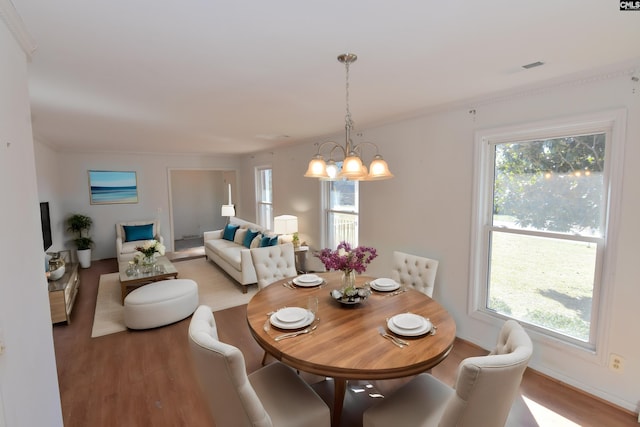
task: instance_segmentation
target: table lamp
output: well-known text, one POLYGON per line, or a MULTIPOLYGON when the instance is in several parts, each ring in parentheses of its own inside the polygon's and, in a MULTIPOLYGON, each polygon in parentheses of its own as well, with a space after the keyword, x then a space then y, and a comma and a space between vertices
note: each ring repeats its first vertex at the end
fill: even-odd
POLYGON ((282 236, 281 239, 284 243, 288 242, 292 242, 293 238, 293 234, 298 232, 298 220, 296 216, 290 215, 282 215, 274 218, 274 233, 282 236))

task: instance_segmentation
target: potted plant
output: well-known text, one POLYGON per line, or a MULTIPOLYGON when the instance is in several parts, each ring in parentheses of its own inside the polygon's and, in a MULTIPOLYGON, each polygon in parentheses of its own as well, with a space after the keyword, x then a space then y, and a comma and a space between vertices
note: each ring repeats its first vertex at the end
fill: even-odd
POLYGON ((88 268, 91 264, 91 248, 94 243, 92 239, 89 235, 89 230, 92 224, 92 219, 88 216, 80 214, 74 214, 67 219, 68 231, 70 231, 76 235, 74 242, 77 247, 77 252, 78 260, 82 268, 88 268))

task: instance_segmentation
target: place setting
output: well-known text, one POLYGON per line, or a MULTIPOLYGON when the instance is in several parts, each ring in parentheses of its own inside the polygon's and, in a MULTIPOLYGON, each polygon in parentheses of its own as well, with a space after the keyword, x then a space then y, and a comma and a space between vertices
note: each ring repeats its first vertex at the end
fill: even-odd
POLYGON ((388 278, 378 278, 373 280, 369 284, 370 288, 378 292, 385 294, 389 296, 394 296, 407 291, 409 289, 401 286, 399 283, 392 279, 388 278))
POLYGON ((325 282, 323 278, 315 274, 309 274, 311 273, 298 276, 287 282, 282 285, 291 289, 295 289, 299 287, 304 288, 310 288, 320 286, 322 286, 325 282))
POLYGON ((317 328, 320 319, 316 315, 318 307, 318 301, 317 297, 308 297, 308 308, 298 307, 284 307, 267 314, 269 317, 265 325, 265 331, 268 332, 270 325, 280 330, 287 331, 291 331, 274 337, 275 342, 283 339, 290 338, 309 333, 313 331, 317 328))
POLYGON ((437 331, 437 327, 431 323, 429 319, 413 313, 402 313, 387 319, 386 328, 395 335, 387 333, 383 327, 378 328, 379 333, 399 347, 409 346, 409 342, 398 337, 399 336, 412 338, 430 335, 435 335, 437 331))

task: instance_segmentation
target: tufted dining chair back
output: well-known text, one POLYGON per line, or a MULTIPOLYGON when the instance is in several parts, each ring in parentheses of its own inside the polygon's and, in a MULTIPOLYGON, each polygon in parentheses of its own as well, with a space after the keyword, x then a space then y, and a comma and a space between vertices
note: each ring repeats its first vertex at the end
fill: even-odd
POLYGON ((201 390, 208 404, 216 426, 221 427, 330 427, 330 412, 328 407, 309 385, 305 383, 293 369, 277 361, 255 371, 247 375, 244 357, 241 351, 236 347, 219 340, 215 318, 209 306, 201 305, 195 311, 190 322, 188 333, 193 366, 201 390))
POLYGON ((435 279, 439 261, 402 252, 394 251, 393 256, 393 266, 390 277, 402 286, 410 286, 432 298, 435 283, 435 279))
POLYGON ((259 289, 262 289, 274 282, 289 277, 295 277, 297 273, 295 262, 295 253, 292 243, 285 243, 272 246, 251 249, 251 257, 256 273, 259 289))
POLYGON ((518 393, 522 377, 532 354, 533 346, 529 337, 521 325, 514 320, 508 320, 501 329, 496 346, 488 355, 466 358, 460 363, 454 388, 450 387, 430 374, 420 374, 394 392, 379 403, 366 410, 363 416, 363 427, 412 427, 416 426, 429 427, 504 427, 514 400, 518 393))

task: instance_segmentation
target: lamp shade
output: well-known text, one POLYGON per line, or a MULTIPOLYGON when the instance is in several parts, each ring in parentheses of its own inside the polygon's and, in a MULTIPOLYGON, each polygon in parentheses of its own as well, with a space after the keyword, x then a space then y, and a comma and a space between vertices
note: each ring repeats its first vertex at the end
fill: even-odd
POLYGON ((221 212, 221 216, 231 217, 235 217, 235 210, 234 205, 222 205, 221 212))
POLYGON ((368 180, 376 180, 389 179, 394 177, 390 171, 387 164, 380 155, 376 155, 370 165, 369 169, 369 173, 368 180))
POLYGON ((287 235, 292 234, 298 232, 298 217, 291 215, 282 215, 274 218, 274 232, 279 235, 287 235))
POLYGON ((326 170, 326 164, 322 156, 323 155, 318 154, 309 162, 308 169, 304 176, 306 177, 319 178, 328 178, 326 170))

